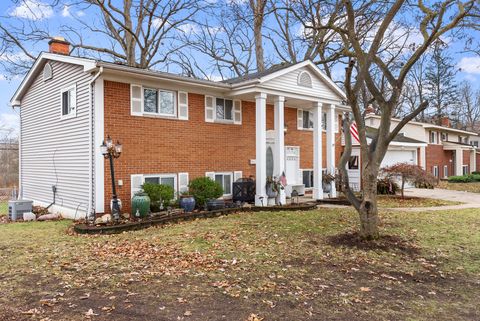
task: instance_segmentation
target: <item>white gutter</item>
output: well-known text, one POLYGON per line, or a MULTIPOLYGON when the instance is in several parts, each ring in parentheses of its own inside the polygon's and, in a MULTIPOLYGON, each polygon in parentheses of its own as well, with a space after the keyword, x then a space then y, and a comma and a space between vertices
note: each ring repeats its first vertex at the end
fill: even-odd
POLYGON ((104 67, 100 66, 99 71, 95 75, 89 82, 89 131, 90 135, 89 152, 89 195, 87 211, 87 218, 89 217, 92 211, 93 195, 93 168, 94 170, 93 153, 94 136, 93 127, 93 115, 94 103, 92 95, 92 87, 95 82, 98 78, 103 72, 103 68, 104 67))

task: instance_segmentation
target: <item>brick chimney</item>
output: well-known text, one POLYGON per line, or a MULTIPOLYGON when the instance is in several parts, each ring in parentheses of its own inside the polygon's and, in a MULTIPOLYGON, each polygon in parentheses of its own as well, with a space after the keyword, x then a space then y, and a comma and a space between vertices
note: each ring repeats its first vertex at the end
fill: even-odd
POLYGON ((440 120, 440 122, 441 126, 445 127, 449 127, 450 129, 451 125, 451 124, 448 116, 442 116, 440 120))
POLYGON ((62 37, 54 37, 48 42, 49 46, 49 52, 52 53, 65 55, 69 55, 70 53, 70 43, 67 41, 62 37))

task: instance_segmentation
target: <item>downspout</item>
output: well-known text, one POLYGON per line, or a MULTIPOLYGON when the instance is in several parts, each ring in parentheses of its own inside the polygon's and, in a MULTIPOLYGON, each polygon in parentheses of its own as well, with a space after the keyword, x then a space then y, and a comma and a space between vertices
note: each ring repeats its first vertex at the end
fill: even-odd
POLYGON ((92 212, 93 194, 93 172, 94 168, 93 151, 93 145, 95 140, 93 128, 93 120, 94 100, 92 96, 93 92, 92 88, 95 82, 98 78, 103 72, 103 66, 100 66, 99 71, 95 75, 89 82, 89 101, 90 99, 89 108, 89 131, 90 135, 89 152, 89 160, 90 164, 89 169, 89 197, 87 211, 87 220, 92 212))

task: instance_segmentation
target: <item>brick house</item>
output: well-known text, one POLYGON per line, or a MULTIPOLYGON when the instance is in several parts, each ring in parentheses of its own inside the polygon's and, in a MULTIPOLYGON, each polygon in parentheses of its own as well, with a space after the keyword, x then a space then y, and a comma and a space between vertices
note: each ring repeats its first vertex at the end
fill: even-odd
MULTIPOLYGON (((471 143, 476 140, 478 135, 476 133, 457 129, 451 127, 448 118, 442 118, 442 126, 433 124, 410 121, 402 130, 399 135, 411 140, 415 140, 418 144, 399 144, 396 146, 391 144, 385 157, 382 166, 392 165, 393 163, 406 162, 419 165, 439 179, 444 179, 454 175, 464 175, 473 172, 477 170, 477 149, 471 143)), ((366 125, 374 128, 378 128, 380 121, 380 116, 371 113, 366 115, 365 120, 366 125)), ((400 119, 392 118, 392 129, 397 125, 400 119)))
MULTIPOLYGON (((206 175, 217 181, 223 186, 226 198, 231 196, 232 182, 241 177, 255 176, 256 182, 256 204, 262 206, 267 176, 278 176, 285 171, 289 189, 310 190, 313 198, 318 199, 325 197, 321 182, 322 172, 334 173, 342 148, 339 126, 342 113, 350 110, 342 104, 345 94, 310 61, 276 67, 265 72, 219 82, 189 78, 173 74, 140 69, 119 64, 78 57, 69 56, 69 44, 63 38, 50 41, 50 52, 41 54, 11 99, 11 105, 20 109, 20 191, 23 198, 32 200, 39 205, 46 206, 53 202, 51 209, 71 218, 84 217, 86 213, 108 213, 112 192, 108 163, 100 152, 100 146, 107 136, 123 143, 123 153, 115 162, 117 193, 122 202, 124 210, 128 211, 132 195, 140 189, 143 182, 170 184, 178 193, 186 190, 190 179, 206 175)), ((336 196, 334 187, 328 196, 336 196)))

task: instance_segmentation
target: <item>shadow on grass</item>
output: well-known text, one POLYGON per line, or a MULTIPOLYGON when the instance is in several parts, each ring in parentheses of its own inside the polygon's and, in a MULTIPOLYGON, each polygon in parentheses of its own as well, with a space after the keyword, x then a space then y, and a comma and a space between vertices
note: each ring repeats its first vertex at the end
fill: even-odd
POLYGON ((354 231, 349 231, 344 233, 327 236, 326 241, 329 246, 352 248, 369 251, 371 250, 376 251, 395 252, 399 252, 413 256, 420 254, 420 249, 413 241, 404 239, 398 236, 390 235, 381 235, 379 239, 369 241, 362 238, 358 232, 354 231))

